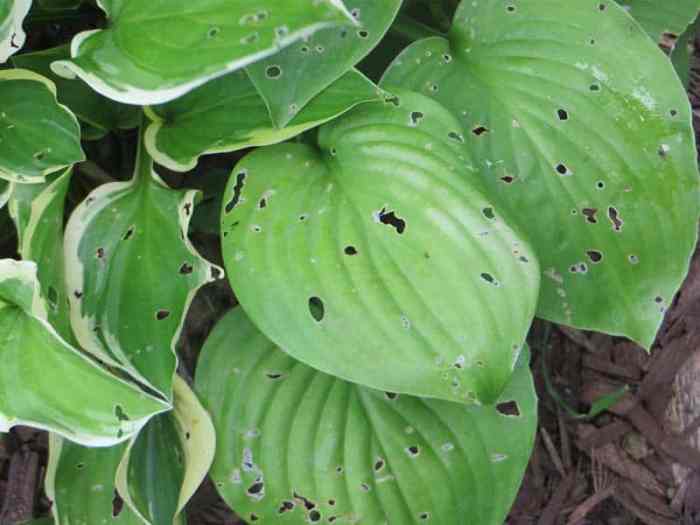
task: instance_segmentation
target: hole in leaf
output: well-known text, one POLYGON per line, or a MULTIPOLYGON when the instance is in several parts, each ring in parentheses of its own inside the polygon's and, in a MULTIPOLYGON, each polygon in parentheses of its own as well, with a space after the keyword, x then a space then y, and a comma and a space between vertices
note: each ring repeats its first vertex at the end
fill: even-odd
POLYGON ((588 250, 586 253, 590 260, 594 263, 599 263, 603 258, 603 253, 597 250, 588 250))
POLYGON ((473 128, 472 133, 477 136, 480 136, 484 134, 489 132, 489 129, 484 126, 479 126, 473 128))
POLYGON ((494 278, 494 276, 489 273, 484 272, 480 274, 481 279, 490 284, 495 286, 499 286, 499 285, 498 281, 494 278))
POLYGON ((170 316, 170 312, 169 310, 161 309, 156 314, 156 319, 159 321, 164 320, 170 316))
POLYGON ((119 421, 129 421, 130 419, 121 406, 122 405, 116 405, 115 408, 115 415, 119 421))
POLYGON ((118 493, 115 488, 112 503, 112 516, 116 518, 120 515, 122 511, 124 506, 124 502, 118 493))
POLYGON ((403 234, 404 230, 405 232, 406 223, 404 220, 396 216, 396 214, 392 211, 388 212, 386 208, 382 208, 378 215, 379 221, 383 224, 390 226, 394 228, 398 234, 403 234))
POLYGON ((271 65, 266 68, 266 77, 269 79, 275 80, 279 79, 282 75, 282 69, 277 65, 271 65))
POLYGON ((249 518, 251 522, 255 522, 258 521, 259 517, 254 513, 251 513, 249 517, 249 518))
POLYGON ((448 133, 448 138, 457 142, 463 143, 465 142, 464 137, 460 134, 456 132, 453 131, 448 133))
POLYGON ((264 482, 261 480, 256 480, 247 490, 247 494, 250 496, 256 496, 260 497, 260 496, 264 495, 264 482))
POLYGON ((411 125, 415 126, 419 125, 421 120, 425 117, 424 116, 423 112, 415 111, 410 114, 411 125))
POLYGON ((411 457, 416 457, 421 454, 420 453, 420 449, 418 446, 415 445, 408 447, 405 450, 407 454, 411 457))
POLYGON ((597 209, 593 208, 584 208, 583 210, 582 208, 582 213, 586 218, 587 222, 592 223, 590 224, 594 224, 598 223, 596 215, 598 211, 597 209))
POLYGON ((134 226, 130 227, 124 235, 123 238, 124 241, 128 240, 133 236, 135 228, 133 227, 134 226))
POLYGON ((515 179, 513 176, 508 175, 500 178, 501 181, 507 184, 511 184, 513 183, 515 179))
POLYGON ((186 262, 184 263, 183 263, 178 272, 182 275, 188 275, 193 273, 193 266, 186 262))
POLYGON ((357 255, 358 251, 357 250, 354 246, 348 246, 344 249, 344 253, 349 256, 352 256, 357 255))
POLYGON ((506 8, 506 11, 509 13, 514 13, 516 10, 516 6, 512 5, 508 5, 506 8))
POLYGON ((325 315, 325 309, 323 301, 318 297, 313 296, 309 300, 308 305, 309 311, 314 320, 318 322, 322 321, 325 315))
POLYGON ((563 121, 567 121, 569 117, 567 111, 563 109, 559 109, 557 112, 557 113, 559 120, 563 121))
POLYGON ((365 39, 369 37, 369 32, 366 30, 359 30, 357 33, 358 37, 365 39))
POLYGON ((494 220, 495 218, 495 214, 493 208, 489 207, 487 207, 482 209, 482 213, 486 218, 490 220, 494 220))
POLYGON ((496 404, 496 408, 499 413, 505 416, 519 417, 521 414, 517 402, 513 401, 509 401, 507 402, 496 404))
POLYGON ((571 174, 567 166, 562 163, 559 163, 555 168, 558 174, 563 175, 561 176, 569 175, 571 174))
POLYGON ((430 518, 430 513, 426 512, 424 512, 419 515, 419 519, 424 520, 429 520, 430 518))
POLYGON ((608 216, 613 226, 614 231, 617 232, 623 231, 622 230, 624 222, 621 218, 618 211, 615 207, 611 206, 608 209, 608 216))
POLYGON ((295 503, 291 501, 287 500, 284 500, 280 505, 278 512, 278 514, 283 514, 290 511, 294 510, 295 506, 295 503))
POLYGON ((385 464, 385 462, 382 458, 378 458, 374 465, 374 468, 375 472, 379 472, 380 471, 384 468, 385 464))
POLYGON ((390 392, 385 392, 385 396, 388 400, 392 401, 398 398, 398 394, 390 392))
POLYGON ((238 204, 240 200, 241 194, 245 181, 247 175, 247 171, 240 171, 236 176, 236 183, 234 187, 234 191, 233 196, 230 202, 226 205, 225 210, 226 213, 230 213, 238 204))
POLYGON ((104 248, 101 247, 96 250, 96 258, 100 259, 104 258, 105 254, 105 252, 104 248))
POLYGON ((312 510, 309 514, 309 521, 313 523, 316 522, 320 521, 322 516, 320 512, 317 510, 312 510))

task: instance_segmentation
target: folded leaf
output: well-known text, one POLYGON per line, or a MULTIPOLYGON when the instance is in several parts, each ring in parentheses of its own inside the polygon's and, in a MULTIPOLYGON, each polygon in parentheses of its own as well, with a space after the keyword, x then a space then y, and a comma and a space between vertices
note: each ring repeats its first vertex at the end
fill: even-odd
POLYGON ((208 473, 213 461, 216 444, 216 435, 212 421, 185 381, 177 376, 174 385, 174 411, 152 419, 130 446, 120 465, 117 477, 118 490, 128 504, 145 523, 156 525, 162 524, 183 523, 182 511, 208 473))
POLYGON ((669 2, 654 0, 617 0, 619 4, 635 18, 656 42, 660 41, 664 33, 679 35, 683 33, 689 25, 697 16, 700 9, 700 0, 674 0, 669 2))
POLYGON ((221 495, 247 522, 322 523, 418 523, 501 525, 518 490, 532 448, 536 427, 536 398, 527 362, 528 352, 524 352, 511 382, 495 407, 468 406, 449 402, 383 394, 316 371, 283 353, 254 327, 239 308, 225 316, 207 340, 197 369, 196 387, 213 418, 219 441, 211 474, 221 495))
POLYGON ((140 108, 117 103, 99 94, 81 80, 75 79, 71 80, 60 77, 51 71, 51 63, 58 60, 71 58, 69 45, 65 45, 49 49, 30 53, 26 53, 13 57, 12 61, 15 66, 33 71, 49 78, 55 83, 57 91, 58 101, 66 106, 84 123, 88 124, 102 133, 112 130, 134 128, 138 126, 141 113, 140 108))
POLYGON ((211 82, 168 104, 147 108, 146 113, 152 121, 146 132, 145 139, 147 149, 158 163, 177 171, 187 171, 194 168, 199 157, 205 154, 229 152, 256 146, 263 146, 282 142, 333 119, 361 103, 382 100, 381 91, 361 73, 353 70, 347 73, 319 95, 284 128, 278 130, 272 124, 265 104, 244 71, 236 72, 211 82))
POLYGON ((700 204, 695 146, 688 99, 667 58, 618 5, 610 0, 582 0, 570 3, 557 0, 524 0, 505 4, 499 0, 483 0, 475 4, 467 0, 459 7, 449 39, 431 38, 414 43, 396 59, 381 83, 387 89, 396 84, 425 93, 446 106, 469 127, 463 148, 473 156, 492 199, 513 213, 533 244, 544 275, 538 314, 549 320, 581 328, 627 336, 649 348, 664 314, 685 276, 695 244, 700 204))
POLYGON ((288 144, 258 150, 243 159, 234 170, 225 193, 222 214, 223 253, 230 280, 243 307, 264 333, 292 356, 327 373, 382 390, 462 401, 493 402, 508 381, 534 314, 539 285, 539 267, 526 241, 510 228, 499 207, 483 196, 478 172, 461 151, 466 131, 444 108, 425 97, 409 92, 396 92, 400 96, 386 103, 363 105, 320 129, 318 147, 288 144))
POLYGON ((346 27, 324 29, 268 58, 251 64, 247 70, 253 82, 267 104, 274 125, 279 128, 287 126, 310 101, 359 62, 377 45, 391 25, 401 5, 401 0, 346 0, 345 4, 360 25, 354 28, 346 27))
POLYGON ((40 295, 36 264, 29 262, 19 262, 5 259, 0 261, 0 357, 3 365, 0 369, 0 431, 6 432, 15 425, 27 425, 56 432, 76 442, 92 446, 108 446, 127 439, 141 428, 153 414, 167 410, 168 405, 144 393, 101 368, 63 340, 47 321, 47 305, 40 295))
POLYGON ((222 271, 199 256, 186 237, 197 191, 171 190, 154 172, 151 158, 141 146, 132 181, 105 184, 97 188, 74 211, 66 228, 65 255, 68 270, 67 283, 71 305, 71 324, 81 346, 109 364, 123 368, 170 399, 177 361, 174 348, 179 336, 187 310, 198 288, 220 275, 222 271))
POLYGON ((351 17, 339 0, 300 0, 293 2, 280 2, 276 0, 241 0, 233 3, 225 0, 201 0, 193 4, 190 0, 173 0, 166 2, 153 2, 149 0, 114 0, 100 2, 110 21, 109 29, 79 33, 72 42, 72 60, 55 62, 54 71, 68 77, 79 76, 99 92, 117 101, 138 105, 157 104, 172 100, 217 77, 244 67, 326 27, 350 24, 351 17))
POLYGON ((24 20, 31 6, 31 0, 4 0, 0 6, 0 63, 4 63, 9 57, 20 49, 24 44, 26 36, 22 26, 24 20))
POLYGON ((0 179, 29 183, 43 182, 47 175, 85 159, 80 144, 80 132, 77 120, 70 110, 57 102, 55 85, 48 79, 30 71, 18 69, 0 71, 0 140, 4 147, 0 151, 0 179))

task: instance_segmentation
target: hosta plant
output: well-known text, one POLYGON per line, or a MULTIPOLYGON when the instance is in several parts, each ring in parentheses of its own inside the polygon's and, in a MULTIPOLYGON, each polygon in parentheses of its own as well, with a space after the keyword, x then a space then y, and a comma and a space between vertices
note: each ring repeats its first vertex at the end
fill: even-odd
POLYGON ((685 32, 700 11, 700 0, 672 2, 592 0, 404 0, 193 0, 3 1, 0 11, 0 201, 5 252, 0 263, 0 431, 23 423, 51 432, 45 488, 54 523, 185 524, 187 503, 208 473, 223 499, 247 522, 396 524, 415 523, 498 525, 504 522, 524 474, 537 429, 537 405, 526 339, 533 317, 628 338, 648 350, 687 271, 696 240, 700 192, 690 108, 679 76, 687 80, 693 25, 669 58, 657 45, 685 32), (227 278, 240 305, 223 316, 202 348, 194 379, 192 362, 178 358, 185 320, 196 294, 208 283, 227 278), (213 233, 221 250, 199 253, 213 233))

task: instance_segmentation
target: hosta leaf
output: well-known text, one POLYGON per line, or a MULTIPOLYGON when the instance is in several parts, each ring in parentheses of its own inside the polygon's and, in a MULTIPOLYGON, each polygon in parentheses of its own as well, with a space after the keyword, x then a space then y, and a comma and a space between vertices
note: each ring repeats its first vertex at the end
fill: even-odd
POLYGON ((668 33, 679 35, 683 33, 691 22, 696 18, 700 9, 700 0, 674 0, 670 2, 655 0, 617 0, 619 4, 635 18, 656 42, 660 41, 663 34, 668 33))
POLYGON ((80 132, 77 120, 69 109, 57 103, 55 85, 49 80, 31 71, 15 69, 0 71, 0 143, 4 145, 0 153, 0 178, 12 181, 31 183, 43 182, 46 175, 72 165, 85 159, 80 144, 80 132))
POLYGON ((72 326, 78 341, 82 347, 112 365, 121 367, 151 386, 167 397, 171 396, 172 382, 177 360, 174 351, 188 307, 197 290, 222 272, 198 255, 186 237, 197 191, 174 191, 163 183, 154 171, 151 158, 141 146, 132 181, 105 184, 95 190, 75 209, 66 228, 65 251, 72 326))
POLYGON ((482 407, 404 396, 387 395, 316 371, 283 353, 249 322, 239 307, 221 320, 205 345, 197 370, 196 387, 213 418, 219 440, 212 476, 223 498, 249 522, 302 524, 310 523, 419 523, 501 525, 519 487, 532 448, 536 426, 536 398, 526 359, 521 359, 510 384, 499 399, 498 407, 482 407))
POLYGON ((547 319, 573 326, 628 336, 649 348, 665 310, 686 274, 690 255, 694 249, 699 209, 696 157, 688 101, 667 59, 617 4, 609 0, 562 2, 558 0, 522 0, 504 4, 499 0, 484 0, 475 5, 468 1, 461 4, 448 40, 434 37, 415 43, 397 58, 383 80, 384 87, 399 85, 426 93, 445 105, 469 127, 464 148, 473 154, 492 199, 512 211, 534 246, 544 274, 538 314, 547 319))
POLYGON ((345 4, 359 23, 360 27, 335 27, 318 31, 309 38, 296 43, 271 57, 251 64, 247 70, 254 84, 267 103, 274 125, 281 128, 289 124, 312 99, 353 67, 378 44, 392 23, 401 4, 401 0, 386 0, 379 2, 372 0, 345 0, 345 4))
POLYGON ((9 57, 20 49, 24 44, 26 36, 22 26, 25 17, 29 11, 31 4, 31 0, 4 0, 0 6, 0 63, 4 63, 9 57))
POLYGON ((344 113, 360 103, 382 100, 381 93, 374 84, 360 73, 354 70, 347 73, 319 95, 283 129, 277 129, 272 124, 265 104, 244 71, 236 72, 211 82, 168 104, 149 108, 145 111, 152 121, 145 134, 146 146, 156 162, 176 171, 186 171, 194 168, 200 155, 235 151, 249 147, 269 145, 285 141, 344 113))
POLYGON ((238 163, 227 186, 222 213, 223 250, 229 278, 243 307, 264 333, 294 357, 325 372, 381 390, 464 401, 493 401, 507 382, 533 316, 539 287, 539 267, 526 242, 509 227, 499 208, 481 194, 479 177, 462 151, 465 129, 446 110, 423 95, 400 91, 400 100, 361 106, 320 129, 318 147, 289 144, 258 150, 238 163))
POLYGON ((56 84, 58 101, 71 109, 76 116, 84 123, 88 124, 104 133, 109 130, 134 128, 138 126, 141 112, 140 108, 117 103, 100 95, 84 82, 77 79, 65 79, 55 74, 51 69, 51 63, 58 60, 70 58, 70 49, 68 45, 30 53, 26 53, 13 57, 12 61, 16 66, 30 70, 50 78, 56 84))
POLYGON ((167 405, 143 393, 135 387, 113 376, 84 356, 61 338, 46 320, 48 306, 40 295, 35 263, 19 262, 5 259, 0 262, 0 352, 3 365, 0 369, 0 431, 6 432, 15 425, 27 425, 56 432, 74 441, 91 446, 107 446, 126 439, 139 430, 153 414, 168 409, 167 405))
POLYGON ((71 168, 62 173, 49 176, 47 182, 40 184, 15 184, 9 206, 9 210, 16 227, 19 241, 18 252, 24 260, 31 260, 37 263, 39 283, 42 295, 48 300, 48 321, 61 337, 72 343, 72 336, 65 279, 63 252, 63 231, 65 200, 71 179, 71 168))
POLYGON ((52 511, 56 525, 87 524, 140 525, 144 523, 127 506, 115 503, 116 490, 115 483, 116 472, 126 450, 126 444, 105 448, 93 448, 85 447, 65 441, 52 434, 50 438, 49 459, 45 484, 47 496, 53 501, 52 511))
POLYGON ((174 384, 174 412, 153 418, 130 446, 126 455, 120 466, 117 479, 118 489, 129 506, 147 523, 156 525, 161 524, 182 523, 182 511, 199 486, 211 467, 216 446, 216 435, 212 421, 188 385, 178 376, 174 384))
POLYGON ((163 103, 176 98, 214 78, 244 67, 257 60, 273 54, 294 42, 322 28, 350 24, 350 17, 340 0, 301 0, 293 2, 280 2, 276 0, 241 0, 233 3, 225 0, 173 0, 166 2, 153 2, 149 0, 113 0, 100 3, 111 21, 109 29, 79 33, 72 42, 72 60, 56 62, 53 69, 65 76, 79 76, 99 92, 117 101, 140 105, 163 103))
POLYGON ((674 67, 686 90, 690 87, 690 82, 691 72, 695 58, 695 40, 697 33, 698 24, 700 23, 700 17, 683 33, 677 41, 671 53, 671 59, 674 67))

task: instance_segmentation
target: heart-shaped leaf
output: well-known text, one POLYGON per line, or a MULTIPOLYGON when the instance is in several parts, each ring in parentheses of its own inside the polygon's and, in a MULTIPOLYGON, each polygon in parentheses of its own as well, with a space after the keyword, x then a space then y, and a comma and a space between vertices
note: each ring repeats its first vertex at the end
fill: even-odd
POLYGON ((354 28, 346 27, 324 29, 268 58, 251 64, 247 70, 253 82, 267 104, 274 126, 281 128, 287 126, 312 99, 353 67, 377 45, 392 23, 401 4, 401 0, 346 0, 345 4, 360 25, 354 28))
POLYGON ((0 369, 0 431, 5 432, 15 425, 25 425, 53 431, 82 444, 94 446, 107 446, 127 439, 144 425, 150 417, 169 408, 165 403, 145 394, 137 388, 117 378, 84 356, 60 337, 47 321, 47 304, 41 296, 34 263, 0 260, 0 361, 4 364, 0 369))
POLYGON ((258 150, 242 160, 234 170, 225 193, 222 214, 223 252, 230 280, 243 307, 264 333, 295 358, 333 375, 382 390, 462 401, 493 402, 508 380, 534 314, 539 284, 539 267, 526 242, 510 228, 500 209, 480 193, 480 178, 463 152, 464 128, 437 103, 415 93, 403 92, 389 103, 362 105, 320 130, 318 147, 289 144, 258 150))
POLYGON ((197 290, 223 272, 199 256, 189 242, 187 234, 197 192, 172 190, 164 184, 153 170, 153 161, 141 146, 132 181, 105 184, 95 190, 74 210, 66 229, 65 252, 72 327, 80 345, 109 364, 120 367, 151 386, 169 399, 177 361, 174 348, 179 337, 185 314, 197 290))
POLYGON ((494 407, 466 406, 462 404, 404 396, 387 395, 316 371, 283 353, 253 326, 239 307, 221 320, 207 341, 198 365, 196 385, 205 405, 213 417, 219 441, 211 474, 222 497, 249 522, 320 523, 441 523, 501 525, 518 490, 532 448, 536 426, 536 398, 524 351, 512 380, 494 407))
POLYGON ((353 70, 343 76, 319 95, 283 129, 277 129, 272 124, 265 104, 244 71, 236 72, 211 82, 168 104, 147 108, 146 113, 152 121, 145 134, 146 147, 156 162, 176 171, 188 171, 195 167, 199 156, 206 154, 229 152, 255 146, 270 145, 290 139, 310 129, 335 118, 361 103, 382 100, 381 91, 361 73, 353 70))
POLYGON ((669 2, 654 0, 617 0, 619 4, 635 18, 656 42, 660 41, 664 33, 679 35, 683 33, 689 25, 697 16, 700 9, 700 0, 675 0, 669 2))
POLYGON ((396 84, 425 93, 447 106, 469 129, 464 146, 474 157, 491 198, 513 213, 535 248, 544 275, 538 314, 549 320, 582 328, 628 336, 649 348, 666 309, 687 272, 689 258, 694 249, 700 206, 695 148, 688 100, 667 58, 618 5, 610 0, 582 0, 570 3, 557 0, 463 1, 456 15, 449 39, 431 38, 416 42, 398 57, 382 81, 387 89, 396 84))
POLYGON ((126 503, 145 523, 155 525, 185 522, 181 513, 207 474, 212 464, 216 446, 216 433, 211 419, 185 381, 177 375, 174 384, 174 412, 154 417, 130 445, 117 473, 117 486, 126 503))
POLYGON ((55 62, 54 71, 68 77, 79 76, 97 91, 117 101, 138 105, 159 104, 176 98, 214 78, 244 67, 267 56, 320 29, 338 25, 349 25, 352 19, 340 0, 300 0, 293 2, 280 2, 276 0, 243 0, 233 3, 222 0, 201 0, 193 4, 190 0, 173 0, 155 3, 149 0, 113 0, 100 3, 111 22, 108 29, 81 33, 74 38, 72 45, 72 60, 55 62))
POLYGON ((20 49, 24 44, 26 36, 22 26, 24 19, 28 13, 31 6, 31 0, 4 0, 0 6, 0 63, 4 63, 9 57, 20 49))
POLYGON ((55 74, 51 69, 51 63, 55 61, 70 58, 70 49, 68 45, 30 53, 25 53, 13 57, 12 61, 15 66, 33 71, 49 78, 55 83, 57 91, 58 101, 66 106, 84 123, 88 124, 103 134, 110 130, 134 128, 138 126, 141 112, 138 107, 119 104, 100 95, 82 81, 77 79, 69 80, 55 74))
POLYGON ((77 120, 70 110, 57 102, 55 85, 49 80, 33 72, 19 69, 1 70, 0 73, 0 144, 4 145, 0 153, 0 179, 19 182, 34 183, 43 182, 47 175, 85 159, 80 144, 80 130, 77 120))

